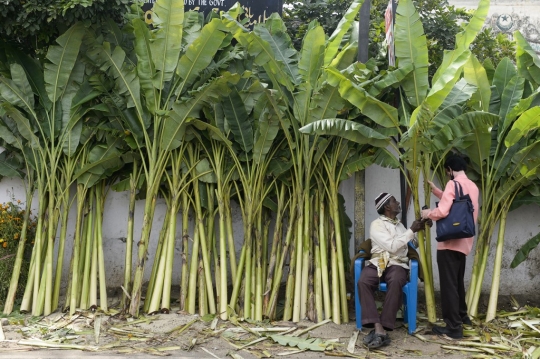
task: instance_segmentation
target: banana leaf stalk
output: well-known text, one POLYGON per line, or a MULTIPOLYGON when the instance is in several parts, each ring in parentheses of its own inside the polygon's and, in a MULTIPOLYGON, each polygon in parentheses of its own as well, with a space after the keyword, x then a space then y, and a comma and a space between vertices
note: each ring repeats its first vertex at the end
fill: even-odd
MULTIPOLYGON (((45 219, 44 217, 46 212, 48 197, 44 196, 40 198, 38 210, 38 221, 36 229, 36 233, 34 243, 34 248, 32 252, 27 283, 21 304, 21 312, 27 312, 31 311, 37 301, 37 297, 39 289, 39 282, 34 278, 39 277, 42 255, 42 240, 45 230, 45 219)), ((38 193, 39 193, 39 183, 38 186, 38 193)))
MULTIPOLYGON (((218 206, 219 230, 218 236, 219 240, 219 255, 216 263, 219 267, 219 276, 216 285, 219 281, 219 289, 217 290, 218 296, 218 311, 221 319, 224 320, 228 319, 227 307, 228 305, 228 282, 227 269, 228 265, 227 250, 227 241, 228 237, 226 219, 227 221, 225 199, 222 193, 223 190, 218 181, 217 189, 215 189, 217 202, 218 206)), ((235 252, 234 244, 232 248, 229 247, 229 251, 235 252)))
POLYGON ((278 285, 281 284, 281 275, 278 279, 276 273, 281 257, 287 254, 284 251, 283 237, 284 233, 283 225, 285 212, 288 208, 289 200, 285 199, 286 188, 283 183, 280 187, 275 185, 279 192, 278 194, 276 214, 274 232, 267 273, 265 277, 266 278, 266 282, 263 305, 263 312, 266 317, 272 318, 270 308, 270 298, 274 282, 278 281, 278 285))
POLYGON ((193 241, 191 252, 191 258, 190 262, 188 282, 187 291, 187 300, 186 311, 191 314, 196 314, 196 303, 197 285, 199 258, 200 243, 199 236, 199 226, 195 224, 194 228, 193 241))
POLYGON ((80 255, 82 252, 82 240, 85 220, 84 216, 85 200, 88 190, 83 184, 77 184, 77 216, 76 218, 74 240, 71 259, 69 280, 68 282, 69 294, 66 298, 67 306, 69 305, 70 315, 73 315, 78 307, 78 301, 79 285, 81 280, 80 275, 80 269, 82 264, 80 260, 80 255))
POLYGON ((29 219, 30 219, 31 207, 33 198, 35 173, 31 168, 27 167, 27 172, 25 184, 26 200, 25 208, 19 241, 8 292, 5 302, 3 312, 4 314, 9 315, 13 310, 18 286, 22 263, 25 255, 25 248, 27 239, 29 219))
POLYGON ((99 293, 100 301, 99 303, 100 309, 107 313, 108 307, 106 277, 104 256, 103 247, 103 238, 102 229, 104 209, 105 201, 107 196, 107 192, 105 188, 106 180, 103 180, 97 184, 96 193, 96 218, 95 227, 96 225, 95 239, 97 242, 98 266, 99 278, 99 293))
POLYGON ((122 305, 124 310, 127 310, 129 306, 129 297, 125 294, 131 291, 132 266, 133 256, 134 226, 135 207, 136 201, 137 189, 141 173, 138 167, 138 161, 134 160, 133 163, 133 168, 129 179, 130 183, 129 194, 128 217, 125 254, 124 267, 124 282, 123 286, 124 288, 122 296, 122 305))
POLYGON ((165 265, 166 249, 167 245, 168 229, 171 221, 170 200, 168 197, 164 196, 166 201, 168 210, 166 212, 164 221, 163 221, 159 236, 158 243, 152 267, 150 278, 146 292, 146 295, 143 307, 143 311, 150 314, 158 313, 163 289, 163 274, 165 265))
POLYGON ((91 187, 89 191, 89 195, 87 199, 87 221, 84 234, 84 251, 82 254, 82 283, 80 305, 80 309, 89 309, 90 306, 89 301, 91 274, 90 276, 92 262, 94 235, 93 231, 95 218, 95 204, 93 200, 95 196, 96 187, 91 187))
MULTIPOLYGON (((328 250, 330 243, 326 240, 329 238, 328 225, 329 220, 327 215, 325 203, 323 199, 323 191, 320 189, 319 210, 319 252, 318 256, 320 259, 320 267, 322 278, 321 277, 322 285, 322 289, 324 313, 324 319, 326 320, 331 318, 332 312, 332 304, 330 294, 331 294, 329 277, 328 260, 328 250)), ((323 316, 318 316, 319 321, 323 319, 323 316)))
POLYGON ((199 315, 204 316, 208 314, 208 299, 206 289, 207 289, 206 282, 205 284, 206 279, 203 267, 203 259, 199 260, 198 275, 199 291, 198 289, 199 297, 199 315))
POLYGON ((189 202, 187 190, 181 193, 182 211, 182 244, 181 267, 180 294, 179 302, 181 310, 186 311, 186 302, 188 290, 188 269, 189 247, 189 202))
MULTIPOLYGON (((285 296, 285 300, 283 318, 284 321, 288 321, 292 319, 293 315, 293 307, 295 288, 296 265, 297 253, 296 243, 298 228, 300 228, 292 223, 299 223, 297 222, 290 222, 289 226, 290 234, 290 246, 289 267, 289 271, 287 276, 285 296)), ((274 306, 277 305, 277 294, 276 292, 275 302, 274 306)), ((296 212, 297 210, 291 209, 292 212, 296 212)))
POLYGON ((321 321, 324 317, 323 302, 323 293, 321 251, 321 245, 320 236, 322 224, 320 220, 324 221, 324 217, 321 219, 321 209, 324 210, 324 207, 321 203, 321 198, 320 194, 317 194, 315 200, 314 205, 317 210, 314 211, 313 240, 314 239, 313 247, 314 265, 313 285, 314 303, 314 312, 312 315, 312 321, 317 322, 321 321))

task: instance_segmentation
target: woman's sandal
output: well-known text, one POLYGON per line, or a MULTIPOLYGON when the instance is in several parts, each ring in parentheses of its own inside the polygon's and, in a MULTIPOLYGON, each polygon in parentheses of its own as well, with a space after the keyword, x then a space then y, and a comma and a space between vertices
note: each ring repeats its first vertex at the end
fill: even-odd
POLYGON ((366 346, 367 345, 374 339, 375 335, 375 329, 372 329, 365 337, 364 335, 363 342, 366 346))
POLYGON ((373 340, 368 343, 367 346, 370 349, 375 349, 390 344, 391 340, 388 334, 381 334, 375 333, 374 336, 373 340))

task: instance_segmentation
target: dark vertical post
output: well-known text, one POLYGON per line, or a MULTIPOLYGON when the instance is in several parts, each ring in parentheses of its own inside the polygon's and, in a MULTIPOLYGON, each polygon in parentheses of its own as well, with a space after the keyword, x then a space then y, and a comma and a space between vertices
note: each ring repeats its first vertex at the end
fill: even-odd
MULTIPOLYGON (((365 239, 365 171, 363 170, 355 173, 355 186, 354 225, 355 247, 355 251, 358 251, 361 244, 365 239)), ((369 41, 370 6, 372 0, 365 0, 360 9, 359 22, 358 58, 358 62, 366 63, 369 57, 368 51, 369 41)))
POLYGON ((369 55, 368 53, 369 39, 370 9, 371 4, 371 0, 365 0, 360 9, 359 22, 359 28, 358 61, 364 63, 368 61, 369 55))

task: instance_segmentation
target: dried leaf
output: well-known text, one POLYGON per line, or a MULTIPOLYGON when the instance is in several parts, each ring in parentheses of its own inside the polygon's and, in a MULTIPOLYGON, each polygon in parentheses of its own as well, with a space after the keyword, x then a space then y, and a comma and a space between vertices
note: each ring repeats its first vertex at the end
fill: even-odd
POLYGON ((347 349, 348 352, 352 354, 354 352, 359 331, 357 330, 355 330, 349 341, 347 349))
POLYGON ((333 345, 327 342, 323 342, 321 339, 317 338, 304 339, 292 336, 273 335, 269 337, 277 343, 281 345, 288 346, 298 347, 300 349, 305 349, 313 351, 324 351, 333 345))

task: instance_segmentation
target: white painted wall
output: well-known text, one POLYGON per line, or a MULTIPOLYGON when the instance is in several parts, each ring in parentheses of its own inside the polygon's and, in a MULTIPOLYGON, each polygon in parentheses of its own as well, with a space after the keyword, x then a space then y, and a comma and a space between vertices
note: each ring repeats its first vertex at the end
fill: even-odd
MULTIPOLYGON (((528 295, 533 300, 539 299, 540 275, 540 247, 531 253, 527 262, 514 269, 508 268, 515 252, 528 239, 540 231, 540 212, 537 206, 531 205, 520 209, 510 214, 507 225, 506 242, 501 282, 501 294, 528 295)), ((128 194, 110 191, 105 207, 103 228, 105 260, 109 286, 115 287, 122 284, 124 263, 125 247, 123 240, 126 235, 128 198, 128 194)), ((378 217, 374 207, 374 198, 381 192, 390 192, 399 199, 399 171, 373 166, 366 171, 366 196, 365 237, 369 238, 369 224, 378 217)), ((0 203, 13 199, 24 199, 24 188, 20 180, 4 179, 0 183, 0 203)), ((165 203, 158 201, 149 251, 151 260, 157 246, 157 238, 165 212, 165 203)), ((341 192, 346 200, 346 210, 349 217, 354 219, 354 181, 352 177, 342 185, 341 192)), ((72 209, 69 233, 64 260, 64 286, 67 285, 67 277, 72 248, 73 230, 75 214, 72 209)), ((177 233, 177 243, 175 247, 175 262, 173 283, 178 284, 180 272, 181 229, 180 224, 177 233)), ((137 242, 140 233, 144 203, 140 200, 137 204, 135 216, 135 238, 137 242)), ((235 231, 239 249, 242 241, 242 222, 238 209, 234 215, 235 231)), ((486 273, 487 280, 483 288, 484 292, 489 291, 493 257, 492 253, 486 273)), ((466 281, 470 281, 470 276, 474 252, 468 258, 466 281)), ((438 289, 438 270, 434 267, 436 288, 438 289)), ((133 251, 134 265, 137 254, 136 242, 133 251)), ((413 211, 408 211, 409 225, 413 217, 413 211)), ((152 260, 146 270, 146 279, 149 276, 152 260)), ((354 241, 351 241, 350 254, 354 249, 354 241)), ((431 254, 436 258, 435 243, 431 254)), ((33 201, 33 207, 37 210, 37 202, 33 201)), ((178 215, 179 224, 182 216, 178 215)), ((435 205, 433 198, 431 206, 435 205)))

